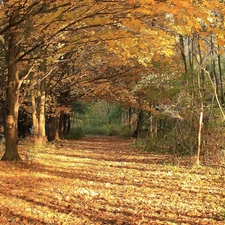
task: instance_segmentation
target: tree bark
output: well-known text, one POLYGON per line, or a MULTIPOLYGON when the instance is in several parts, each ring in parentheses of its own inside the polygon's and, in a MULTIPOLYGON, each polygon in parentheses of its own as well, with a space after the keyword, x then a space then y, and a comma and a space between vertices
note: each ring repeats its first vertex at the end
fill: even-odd
POLYGON ((132 113, 132 109, 133 108, 129 107, 128 112, 128 125, 130 132, 132 129, 131 123, 132 113))
POLYGON ((37 139, 35 145, 38 146, 42 146, 46 144, 46 140, 45 125, 45 108, 46 92, 46 88, 45 79, 41 81, 40 88, 39 96, 38 101, 39 99, 38 104, 37 116, 38 120, 38 132, 37 139))
MULTIPOLYGON (((19 91, 20 81, 18 76, 19 72, 18 66, 17 57, 19 53, 19 48, 17 44, 17 35, 14 28, 10 28, 5 37, 6 43, 8 44, 6 54, 6 63, 8 71, 7 72, 7 78, 6 95, 5 114, 6 118, 5 123, 5 141, 6 139, 5 148, 5 152, 1 160, 8 161, 18 161, 21 159, 18 152, 18 146, 17 142, 18 136, 17 126, 18 122, 19 95, 19 91)), ((10 18, 9 25, 15 21, 16 21, 16 14, 10 18)))
POLYGON ((35 95, 35 91, 36 90, 32 89, 31 94, 32 111, 32 115, 33 127, 34 143, 34 146, 36 142, 37 144, 38 130, 38 124, 37 111, 36 100, 35 95))
POLYGON ((45 79, 37 83, 37 93, 36 95, 34 88, 31 92, 32 112, 33 127, 34 137, 34 145, 37 146, 42 146, 46 144, 46 140, 45 123, 45 110, 46 92, 46 88, 45 79))
POLYGON ((20 157, 18 153, 18 146, 17 142, 18 136, 17 132, 18 112, 18 106, 19 108, 18 99, 18 90, 17 92, 15 88, 15 84, 12 80, 8 85, 7 90, 6 102, 7 100, 6 108, 6 112, 5 131, 5 138, 6 142, 5 147, 5 152, 2 158, 2 160, 7 161, 19 161, 20 157))
POLYGON ((70 114, 66 113, 64 113, 64 119, 63 117, 64 122, 63 120, 64 124, 63 137, 64 137, 69 134, 70 130, 70 114))
POLYGON ((70 132, 71 128, 71 116, 72 115, 68 114, 67 121, 67 134, 66 134, 67 136, 70 132))
POLYGON ((5 118, 5 110, 1 104, 0 107, 0 134, 4 134, 4 130, 5 118))
POLYGON ((134 132, 133 136, 134 138, 138 138, 139 136, 139 135, 141 128, 143 120, 143 111, 141 110, 138 115, 137 126, 135 131, 134 132))
POLYGON ((198 138, 198 143, 197 156, 196 163, 199 167, 200 164, 200 161, 201 147, 202 134, 203 122, 203 111, 200 112, 199 123, 198 138))
POLYGON ((48 135, 48 141, 51 142, 56 140, 56 117, 54 116, 50 116, 48 120, 48 130, 47 135, 48 133, 47 137, 48 135))
POLYGON ((59 114, 56 114, 56 118, 55 116, 56 120, 56 133, 55 137, 56 141, 59 141, 60 139, 59 130, 60 116, 59 114))
POLYGON ((182 35, 179 36, 180 40, 180 46, 181 44, 180 48, 181 52, 181 56, 183 60, 185 73, 187 74, 188 71, 187 60, 185 53, 185 49, 184 40, 182 35))
POLYGON ((29 129, 28 128, 28 117, 27 113, 23 108, 19 108, 18 115, 18 137, 22 137, 23 138, 27 136, 28 134, 29 129))
POLYGON ((61 113, 59 119, 59 137, 62 141, 64 138, 64 128, 65 130, 64 123, 64 113, 61 113))
POLYGON ((38 73, 37 92, 36 110, 37 124, 37 135, 35 140, 34 141, 35 146, 41 146, 45 145, 47 140, 46 140, 45 121, 45 113, 46 93, 46 78, 44 78, 44 77, 46 73, 46 60, 45 58, 46 54, 44 51, 43 56, 43 60, 40 64, 38 73))
POLYGON ((219 53, 217 56, 218 63, 219 73, 220 87, 221 101, 222 105, 224 105, 225 101, 224 97, 224 93, 223 80, 223 74, 221 64, 221 57, 219 53))

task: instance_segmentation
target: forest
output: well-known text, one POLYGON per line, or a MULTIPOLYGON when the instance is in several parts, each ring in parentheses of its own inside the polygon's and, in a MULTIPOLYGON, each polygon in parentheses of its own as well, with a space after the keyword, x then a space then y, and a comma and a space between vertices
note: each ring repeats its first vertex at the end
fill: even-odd
POLYGON ((225 216, 224 188, 225 152, 225 25, 225 2, 221 0, 84 0, 77 1, 60 0, 1 0, 0 5, 0 156, 0 180, 2 192, 0 207, 0 222, 7 224, 173 224, 223 224, 225 216), (51 217, 42 219, 34 214, 23 214, 12 204, 17 197, 22 201, 43 205, 57 214, 57 218, 51 217), (88 204, 94 204, 99 207, 96 211, 83 207, 70 210, 70 205, 79 203, 68 189, 72 184, 79 186, 79 179, 83 181, 86 175, 90 177, 87 188, 83 182, 75 196, 88 204), (29 192, 41 183, 52 187, 53 191, 45 194, 36 192, 28 198, 29 192), (197 194, 195 208, 185 211, 181 201, 189 202, 188 193, 197 194), (151 200, 155 195, 162 204, 157 208, 144 200, 144 195, 135 192, 136 189, 145 192, 151 200), (164 199, 169 204, 168 193, 175 190, 177 194, 173 199, 178 208, 174 211, 169 205, 162 207, 164 199), (124 184, 130 191, 134 205, 126 210, 128 196, 121 189, 124 184), (98 182, 105 194, 90 191, 90 187, 98 189, 96 182, 98 182), (10 201, 7 206, 11 214, 2 209, 10 195, 10 201), (82 216, 72 223, 72 217, 79 211, 82 216), (129 174, 122 179, 118 168, 129 174), (162 188, 168 197, 162 196, 157 188, 162 188), (159 178, 154 185, 147 180, 153 178, 159 178), (135 215, 139 202, 142 213, 135 215), (54 184, 54 181, 63 187, 60 192, 54 184), (111 183, 106 174, 110 174, 115 182, 111 183), (173 186, 173 179, 183 192, 173 186), (152 195, 148 192, 151 187, 156 191, 152 195), (154 210, 154 215, 145 214, 149 210, 154 210), (114 193, 110 201, 107 191, 114 193), (31 176, 29 185, 26 181, 26 176, 31 176), (127 201, 121 203, 120 194, 127 201), (57 177, 61 177, 65 184, 60 183, 57 177), (60 204, 57 209, 51 201, 60 204), (14 194, 9 191, 10 187, 16 190, 14 194), (17 190, 16 185, 21 186, 21 193, 17 190), (194 181, 199 182, 199 186, 193 186, 194 181), (121 211, 116 211, 117 206, 122 206, 121 211), (166 179, 172 186, 166 187, 166 179), (113 192, 113 184, 119 192, 113 192), (73 176, 77 179, 69 184, 73 176), (76 173, 74 167, 79 170, 80 174, 76 173), (99 169, 104 172, 95 174, 99 169), (39 194, 43 202, 37 199, 39 194), (103 210, 101 205, 109 207, 103 210), (187 180, 181 181, 186 175, 187 180), (59 216, 65 216, 65 220, 59 216))
POLYGON ((5 137, 5 152, 1 160, 9 161, 20 160, 18 149, 18 138, 25 137, 32 132, 35 146, 43 146, 49 142, 63 139, 69 134, 71 126, 71 115, 81 112, 83 103, 91 104, 97 101, 105 101, 111 106, 120 104, 124 114, 121 122, 131 135, 137 138, 145 132, 146 145, 167 152, 195 155, 198 165, 202 156, 204 161, 212 161, 219 164, 224 158, 224 69, 224 1, 195 1, 183 0, 178 2, 158 0, 147 1, 142 0, 106 1, 97 1, 85 0, 73 3, 66 1, 2 1, 0 8, 1 21, 0 38, 0 77, 1 81, 0 100, 0 126, 1 137, 5 137))

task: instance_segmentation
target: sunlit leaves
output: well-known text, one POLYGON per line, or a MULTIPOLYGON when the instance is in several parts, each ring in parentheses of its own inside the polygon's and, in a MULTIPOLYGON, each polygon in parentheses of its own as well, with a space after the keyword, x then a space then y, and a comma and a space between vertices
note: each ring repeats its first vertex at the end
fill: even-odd
MULTIPOLYGON (((223 225, 224 221, 222 216, 225 210, 223 195, 224 195, 224 169, 220 168, 183 166, 191 159, 184 157, 178 159, 180 165, 170 165, 176 163, 172 156, 154 155, 139 151, 134 148, 131 141, 113 137, 103 138, 96 137, 88 138, 76 142, 70 141, 56 144, 34 153, 34 159, 32 164, 22 163, 16 165, 11 163, 0 163, 1 186, 0 203, 0 223, 5 224, 102 224, 147 224, 151 223, 164 225, 165 222, 179 224, 183 223, 196 224, 223 225)), ((20 150, 24 155, 31 146, 21 145, 20 150)))
MULTIPOLYGON (((1 27, 7 29, 7 16, 17 9, 23 21, 18 32, 20 36, 20 44, 26 60, 31 60, 41 58, 44 49, 47 61, 47 69, 50 71, 52 66, 58 66, 57 63, 65 61, 64 67, 60 63, 59 69, 60 73, 65 74, 67 80, 85 82, 84 89, 89 90, 88 85, 92 88, 93 81, 93 77, 107 77, 107 82, 98 86, 100 90, 96 90, 92 93, 105 95, 107 91, 112 92, 116 76, 124 90, 123 84, 130 82, 125 71, 137 66, 153 69, 155 61, 162 61, 166 64, 172 64, 172 58, 180 54, 176 48, 179 44, 179 36, 188 37, 199 36, 198 44, 202 52, 207 52, 209 48, 208 42, 209 38, 213 37, 213 41, 218 47, 220 54, 223 53, 224 41, 224 22, 223 18, 225 13, 222 2, 214 0, 193 1, 187 0, 176 1, 168 0, 137 0, 94 1, 90 0, 74 1, 55 1, 54 4, 50 1, 23 1, 9 0, 0 6, 0 13, 6 20, 1 22, 1 27), (29 19, 29 32, 24 36, 24 22, 29 19), (65 73, 65 67, 70 69, 65 73), (116 68, 113 73, 112 67, 116 68), (112 78, 113 82, 108 81, 112 78), (121 79, 125 73, 124 79, 121 79)), ((137 74, 132 73, 133 80, 139 80, 138 75, 143 73, 136 72, 137 74)), ((177 73, 183 72, 174 66, 174 71, 170 71, 177 73)), ((119 92, 118 87, 114 88, 119 92)), ((76 85, 71 88, 76 89, 76 85)))

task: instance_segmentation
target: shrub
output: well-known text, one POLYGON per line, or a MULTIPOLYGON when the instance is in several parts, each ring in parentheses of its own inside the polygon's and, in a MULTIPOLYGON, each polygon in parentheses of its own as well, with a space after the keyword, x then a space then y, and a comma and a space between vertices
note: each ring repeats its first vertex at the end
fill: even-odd
POLYGON ((109 134, 109 130, 108 130, 107 126, 103 125, 99 125, 91 126, 93 125, 88 125, 84 127, 84 133, 88 135, 107 135, 109 134))
POLYGON ((130 130, 127 126, 123 126, 120 124, 102 124, 96 125, 94 126, 89 124, 84 127, 84 133, 88 135, 97 135, 114 136, 131 137, 132 135, 130 130))
POLYGON ((69 133, 70 134, 66 136, 66 139, 74 140, 78 140, 83 138, 85 136, 84 133, 83 129, 80 127, 78 127, 74 129, 69 133))

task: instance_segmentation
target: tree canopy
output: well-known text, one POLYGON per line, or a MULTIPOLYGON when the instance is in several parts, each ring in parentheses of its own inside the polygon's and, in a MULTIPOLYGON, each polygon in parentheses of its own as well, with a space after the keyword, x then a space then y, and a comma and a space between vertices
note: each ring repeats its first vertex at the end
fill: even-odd
POLYGON ((5 118, 6 152, 2 159, 9 160, 19 159, 17 147, 17 127, 18 111, 21 106, 32 115, 36 143, 44 144, 45 132, 45 121, 55 116, 59 116, 61 112, 68 113, 74 102, 79 100, 102 99, 112 102, 120 101, 128 107, 138 108, 156 114, 162 114, 174 118, 187 120, 192 128, 190 117, 195 118, 195 122, 200 124, 197 130, 201 130, 202 123, 198 115, 204 112, 204 116, 214 120, 210 115, 215 113, 215 106, 224 118, 223 108, 224 100, 223 80, 224 40, 225 29, 224 18, 224 2, 217 0, 192 1, 188 0, 175 1, 169 0, 118 0, 113 1, 103 0, 62 1, 10 0, 1 2, 0 9, 0 68, 1 72, 0 79, 3 87, 0 91, 1 97, 1 108, 5 110, 5 118))

